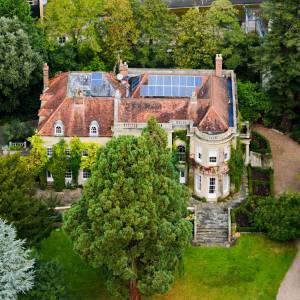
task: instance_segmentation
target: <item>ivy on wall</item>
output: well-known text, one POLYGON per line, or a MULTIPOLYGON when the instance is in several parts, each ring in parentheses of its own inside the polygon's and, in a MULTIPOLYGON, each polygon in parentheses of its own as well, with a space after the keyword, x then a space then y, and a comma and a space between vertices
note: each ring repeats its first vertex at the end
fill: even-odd
POLYGON ((82 156, 81 158, 80 169, 85 170, 92 170, 92 168, 94 165, 96 161, 97 151, 99 148, 100 147, 99 144, 92 142, 88 142, 90 143, 83 143, 83 150, 87 151, 88 155, 89 156, 82 156))
POLYGON ((82 143, 78 137, 73 137, 70 143, 70 165, 72 173, 72 181, 74 185, 77 185, 80 166, 83 148, 83 147, 82 143))
POLYGON ((235 193, 239 191, 241 187, 244 164, 244 161, 243 156, 242 147, 241 143, 239 139, 237 139, 237 143, 236 147, 237 148, 231 147, 231 156, 228 164, 229 168, 229 172, 231 183, 234 184, 235 189, 235 193))
POLYGON ((52 156, 49 161, 49 163, 47 167, 50 172, 51 172, 54 182, 54 187, 56 191, 62 191, 65 187, 65 173, 69 165, 68 159, 66 154, 67 144, 64 140, 61 140, 60 142, 52 146, 52 156))

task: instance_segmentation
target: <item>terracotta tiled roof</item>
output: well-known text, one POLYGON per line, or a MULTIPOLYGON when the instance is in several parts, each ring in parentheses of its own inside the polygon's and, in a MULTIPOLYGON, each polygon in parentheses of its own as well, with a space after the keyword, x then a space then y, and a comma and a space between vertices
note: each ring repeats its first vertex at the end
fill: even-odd
MULTIPOLYGON (((211 75, 207 76, 203 76, 202 86, 198 93, 198 98, 192 101, 190 98, 151 98, 139 96, 139 86, 134 90, 132 98, 124 98, 125 94, 125 90, 121 90, 122 98, 119 105, 119 122, 130 123, 145 123, 150 116, 154 116, 159 123, 167 123, 171 120, 192 120, 194 124, 202 131, 219 132, 223 132, 227 130, 229 126, 227 86, 225 78, 220 78, 211 75)), ((52 136, 54 133, 54 125, 56 121, 61 120, 64 125, 64 136, 89 136, 89 127, 92 121, 97 121, 99 125, 99 136, 108 137, 113 136, 112 129, 114 125, 114 97, 108 97, 104 98, 96 97, 80 97, 76 99, 67 95, 68 83, 68 73, 62 73, 50 81, 49 87, 41 97, 41 107, 39 111, 40 122, 39 120, 38 134, 45 136, 52 136)), ((112 74, 107 74, 115 86, 118 85, 112 74)), ((147 78, 147 73, 142 79, 143 83, 147 78)))

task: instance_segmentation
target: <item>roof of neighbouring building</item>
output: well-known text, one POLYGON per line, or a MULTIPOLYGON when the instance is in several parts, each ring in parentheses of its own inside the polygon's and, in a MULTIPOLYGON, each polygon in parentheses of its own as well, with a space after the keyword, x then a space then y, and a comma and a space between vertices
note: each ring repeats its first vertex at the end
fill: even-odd
POLYGON ((172 120, 190 120, 203 132, 223 132, 234 125, 230 120, 230 94, 227 89, 232 86, 228 84, 229 77, 216 77, 213 70, 187 70, 129 69, 128 76, 119 82, 114 74, 101 72, 70 72, 58 74, 50 81, 48 89, 41 95, 41 107, 39 111, 40 122, 39 120, 38 135, 52 136, 54 132, 54 123, 60 119, 64 125, 64 136, 89 136, 89 127, 92 121, 97 121, 99 125, 99 136, 108 137, 113 135, 112 128, 114 124, 114 97, 117 90, 122 94, 118 107, 118 121, 122 123, 146 123, 150 116, 154 116, 159 123, 167 123, 172 120))

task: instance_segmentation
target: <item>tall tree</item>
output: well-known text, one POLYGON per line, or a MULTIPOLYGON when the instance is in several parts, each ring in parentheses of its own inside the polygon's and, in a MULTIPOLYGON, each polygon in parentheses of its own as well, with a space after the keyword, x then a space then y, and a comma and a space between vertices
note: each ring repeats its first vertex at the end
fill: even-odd
POLYGON ((119 56, 124 60, 133 60, 132 46, 136 44, 139 33, 139 29, 137 27, 133 16, 133 12, 131 4, 129 0, 104 0, 104 11, 103 16, 98 23, 97 27, 98 29, 98 38, 102 48, 101 54, 109 66, 113 67, 117 62, 119 56))
POLYGON ((217 52, 216 40, 213 39, 212 30, 208 23, 207 19, 203 12, 201 12, 197 9, 190 9, 177 24, 176 37, 176 42, 174 52, 174 59, 177 66, 183 68, 203 68, 207 67, 209 68, 213 67, 213 57, 217 52))
POLYGON ((299 0, 267 0, 263 7, 266 16, 270 21, 270 30, 265 37, 262 48, 262 56, 258 58, 258 64, 263 65, 263 73, 267 83, 267 88, 272 96, 273 104, 272 114, 275 118, 275 122, 284 130, 290 130, 293 124, 297 124, 300 126, 299 118, 300 110, 300 43, 300 27, 299 8, 300 4, 299 0))
POLYGON ((0 217, 5 219, 15 226, 19 238, 26 239, 27 244, 32 245, 36 245, 39 241, 48 236, 59 218, 53 207, 55 203, 49 203, 45 200, 33 196, 35 192, 34 174, 33 169, 28 166, 26 160, 22 160, 19 155, 0 156, 0 217))
POLYGON ((42 65, 42 60, 39 54, 32 49, 27 33, 23 30, 23 26, 17 18, 9 19, 1 16, 0 21, 0 112, 11 112, 19 105, 21 96, 30 84, 37 79, 37 72, 40 78, 41 75, 42 65))
POLYGON ((131 0, 132 2, 134 13, 134 18, 140 31, 138 41, 135 47, 135 59, 137 64, 143 67, 153 67, 169 65, 171 64, 172 56, 172 44, 175 34, 176 15, 169 10, 166 2, 162 0, 147 0, 143 1, 135 0, 131 0))
POLYGON ((141 137, 125 136, 114 138, 104 147, 98 151, 97 161, 89 181, 85 186, 82 199, 69 210, 65 217, 65 230, 70 236, 74 243, 74 249, 91 264, 96 267, 103 266, 107 272, 107 288, 116 295, 130 295, 130 299, 140 299, 140 293, 147 295, 167 292, 174 279, 174 273, 182 256, 191 234, 191 228, 189 222, 185 220, 188 195, 186 187, 179 184, 171 162, 171 153, 166 147, 167 143, 166 134, 153 119, 141 137))
POLYGON ((32 288, 34 279, 33 272, 34 261, 30 257, 30 252, 24 249, 24 241, 16 239, 16 232, 14 228, 2 220, 0 218, 0 289, 0 299, 11 300, 16 300, 18 293, 24 293, 32 288))

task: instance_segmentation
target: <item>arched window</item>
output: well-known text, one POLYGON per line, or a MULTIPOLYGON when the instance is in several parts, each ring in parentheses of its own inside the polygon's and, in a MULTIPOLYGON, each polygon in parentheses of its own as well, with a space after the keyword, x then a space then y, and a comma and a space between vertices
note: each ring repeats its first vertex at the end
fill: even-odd
POLYGON ((98 136, 99 134, 99 126, 97 122, 96 121, 92 121, 89 128, 89 132, 90 136, 98 136))
POLYGON ((57 135, 62 136, 64 133, 64 129, 63 124, 61 120, 59 120, 55 122, 54 127, 54 134, 57 135))
POLYGON ((177 148, 178 160, 184 162, 186 159, 186 155, 185 146, 183 145, 179 145, 177 148))

